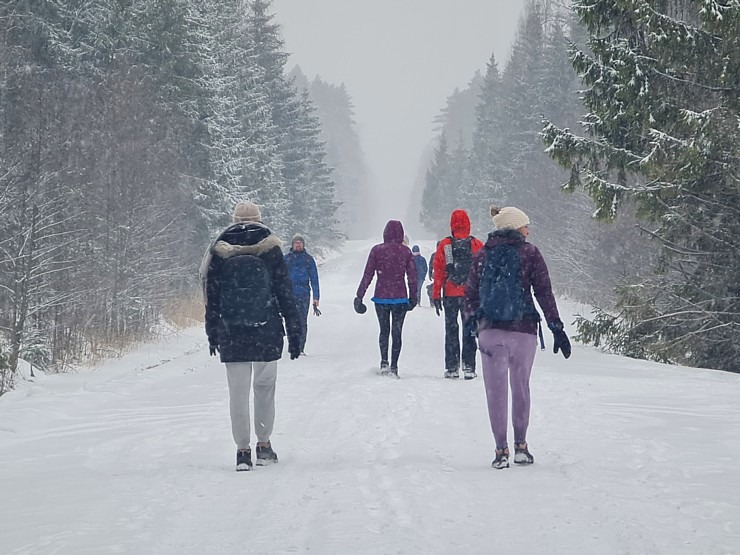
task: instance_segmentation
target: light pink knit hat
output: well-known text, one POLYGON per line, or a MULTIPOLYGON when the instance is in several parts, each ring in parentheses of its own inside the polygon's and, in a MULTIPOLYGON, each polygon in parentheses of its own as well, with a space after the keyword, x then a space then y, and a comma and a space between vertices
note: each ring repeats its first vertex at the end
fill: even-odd
POLYGON ((233 218, 233 223, 256 222, 261 222, 261 213, 259 207, 252 202, 246 201, 246 202, 238 202, 234 209, 233 218))

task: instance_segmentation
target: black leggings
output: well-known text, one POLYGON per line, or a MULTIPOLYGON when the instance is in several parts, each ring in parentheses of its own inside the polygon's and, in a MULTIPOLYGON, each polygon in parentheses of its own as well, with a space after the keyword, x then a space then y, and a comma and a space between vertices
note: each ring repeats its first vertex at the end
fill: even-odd
POLYGON ((390 364, 391 368, 396 368, 402 345, 402 330, 407 308, 407 304, 375 304, 376 312, 380 328, 379 343, 381 358, 381 362, 388 362, 389 335, 392 335, 392 348, 390 364))

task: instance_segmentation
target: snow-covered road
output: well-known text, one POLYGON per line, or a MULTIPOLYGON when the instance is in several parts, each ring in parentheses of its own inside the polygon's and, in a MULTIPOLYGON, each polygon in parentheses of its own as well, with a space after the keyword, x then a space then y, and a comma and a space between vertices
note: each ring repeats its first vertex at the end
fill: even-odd
POLYGON ((282 462, 247 473, 235 473, 224 369, 209 353, 202 330, 192 329, 85 372, 37 379, 0 399, 0 553, 144 553, 179 554, 232 553, 472 554, 511 552, 521 554, 740 554, 740 375, 672 367, 607 355, 579 345, 568 362, 549 351, 538 353, 533 374, 533 410, 529 439, 536 465, 497 471, 490 468, 493 448, 481 378, 471 382, 443 380, 443 323, 427 305, 408 315, 398 381, 377 377, 377 325, 372 311, 358 317, 351 308, 369 243, 349 243, 342 256, 321 266, 323 317, 311 317, 306 358, 279 363, 277 418, 273 444, 282 462))

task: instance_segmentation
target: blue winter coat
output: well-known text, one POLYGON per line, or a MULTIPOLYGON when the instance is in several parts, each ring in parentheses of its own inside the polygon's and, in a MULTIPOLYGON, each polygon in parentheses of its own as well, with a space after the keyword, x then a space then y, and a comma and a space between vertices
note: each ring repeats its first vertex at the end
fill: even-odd
POLYGON ((313 292, 313 300, 320 300, 320 294, 319 281, 317 267, 314 258, 305 251, 297 252, 292 250, 284 256, 292 284, 293 294, 296 298, 302 298, 311 297, 311 292, 313 292))

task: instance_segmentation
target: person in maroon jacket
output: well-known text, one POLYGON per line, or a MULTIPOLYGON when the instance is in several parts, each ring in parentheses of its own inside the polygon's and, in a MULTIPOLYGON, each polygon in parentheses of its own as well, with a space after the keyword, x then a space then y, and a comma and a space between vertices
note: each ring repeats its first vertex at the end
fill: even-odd
POLYGON ((401 221, 391 220, 386 224, 383 234, 384 242, 373 247, 369 254, 362 279, 357 290, 354 306, 356 312, 363 314, 367 309, 363 302, 363 298, 373 278, 378 275, 373 299, 380 328, 379 343, 381 357, 380 368, 381 374, 398 377, 398 362, 402 344, 401 335, 406 312, 413 309, 418 303, 417 280, 417 273, 411 250, 404 243, 404 231, 401 221), (392 344, 390 366, 388 357, 389 335, 392 335, 392 344))
POLYGON ((432 298, 438 317, 444 310, 445 330, 445 378, 458 379, 461 359, 465 380, 476 378, 476 341, 469 323, 464 316, 465 286, 474 255, 484 246, 481 241, 470 235, 471 227, 469 216, 465 210, 457 209, 452 212, 450 223, 451 235, 443 239, 438 243, 433 262, 433 283, 432 298), (462 354, 461 347, 459 317, 462 321, 462 354))
POLYGON ((566 359, 570 356, 571 346, 560 319, 546 264, 538 248, 526 241, 529 231, 529 219, 525 213, 514 207, 497 208, 492 206, 491 211, 496 230, 490 234, 484 248, 475 256, 466 285, 466 316, 476 320, 490 422, 496 445, 496 455, 492 464, 493 468, 507 468, 509 464, 509 451, 507 438, 508 418, 508 382, 511 382, 512 414, 515 447, 514 464, 531 464, 535 460, 529 451, 526 437, 530 412, 530 377, 537 345, 537 338, 540 316, 534 305, 532 290, 554 335, 554 354, 561 350, 566 359))

